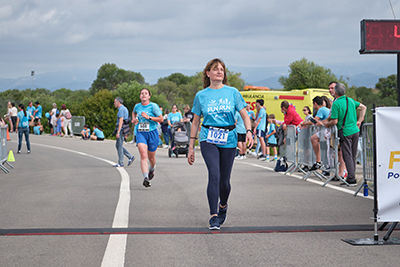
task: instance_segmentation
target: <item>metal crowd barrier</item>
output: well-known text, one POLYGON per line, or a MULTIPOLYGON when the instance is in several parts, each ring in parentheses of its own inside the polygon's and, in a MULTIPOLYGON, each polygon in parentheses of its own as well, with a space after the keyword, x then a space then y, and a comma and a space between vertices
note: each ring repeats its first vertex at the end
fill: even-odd
POLYGON ((362 151, 363 155, 362 159, 363 171, 363 183, 359 186, 354 194, 355 197, 363 187, 365 187, 374 194, 374 169, 373 164, 374 160, 373 155, 373 140, 374 142, 373 135, 373 123, 364 123, 362 129, 362 151))
POLYGON ((7 161, 8 159, 7 139, 7 127, 0 127, 0 169, 4 171, 5 173, 9 173, 10 172, 4 165, 4 163, 7 163, 8 166, 12 168, 14 167, 7 161))
MULTIPOLYGON (((316 161, 314 152, 313 151, 311 143, 311 139, 310 139, 313 133, 313 129, 310 127, 302 127, 300 132, 298 134, 298 157, 299 161, 298 164, 301 165, 308 166, 312 166, 315 162, 316 161)), ((304 174, 306 174, 306 172, 305 172, 301 169, 304 174)))
MULTIPOLYGON (((322 169, 326 170, 330 170, 330 164, 328 163, 327 156, 327 149, 326 140, 325 136, 326 128, 322 126, 311 126, 311 131, 308 133, 311 134, 308 139, 311 149, 311 153, 313 156, 313 163, 317 162, 316 161, 316 156, 313 149, 311 141, 311 136, 315 134, 317 134, 319 138, 320 142, 319 141, 320 149, 320 155, 321 159, 322 169)), ((303 176, 303 180, 306 180, 312 173, 317 176, 320 180, 325 180, 326 178, 324 175, 317 170, 313 170, 315 171, 308 171, 304 177, 303 176)))
MULTIPOLYGON (((328 129, 330 132, 330 138, 328 142, 326 141, 329 139, 325 139, 326 149, 326 153, 323 154, 327 155, 327 161, 331 163, 327 165, 331 168, 329 168, 329 172, 332 173, 327 180, 322 186, 324 186, 329 182, 335 179, 343 182, 348 185, 348 184, 345 178, 339 174, 339 163, 340 165, 338 158, 339 146, 339 142, 338 131, 336 125, 334 125, 328 129), (329 156, 327 152, 328 150, 328 145, 330 149, 330 151, 329 156)), ((322 157, 323 162, 324 162, 324 158, 322 157)), ((321 152, 322 154, 322 149, 321 152)))
POLYGON ((310 126, 302 127, 299 133, 296 133, 296 127, 292 125, 287 127, 286 136, 286 143, 284 149, 284 155, 290 165, 285 173, 292 173, 298 169, 304 174, 303 180, 307 180, 312 173, 321 180, 327 180, 322 186, 324 186, 329 182, 336 178, 341 181, 347 184, 346 180, 338 174, 338 149, 339 141, 336 126, 333 126, 328 129, 323 126, 310 126), (313 149, 311 141, 311 136, 315 134, 319 135, 319 141, 322 167, 321 169, 330 173, 329 177, 326 177, 317 170, 307 172, 300 168, 302 165, 310 167, 316 162, 316 156, 313 149), (330 131, 330 139, 325 138, 327 131, 330 131))
POLYGON ((297 150, 297 145, 296 141, 297 137, 296 132, 296 127, 292 125, 288 125, 290 126, 287 126, 286 135, 286 139, 284 147, 284 154, 287 162, 292 164, 288 167, 286 172, 285 173, 285 174, 289 172, 291 174, 298 169, 297 150))
MULTIPOLYGON (((316 156, 313 149, 311 141, 311 137, 315 134, 317 134, 319 138, 320 153, 321 159, 322 169, 329 172, 334 169, 336 165, 331 163, 331 162, 328 158, 327 154, 328 150, 327 140, 325 136, 327 129, 322 126, 308 126, 303 128, 299 134, 299 140, 301 139, 303 143, 302 146, 302 151, 306 159, 301 163, 304 165, 310 167, 316 162, 316 156)), ((303 171, 304 175, 303 180, 307 180, 310 176, 312 174, 316 175, 321 181, 327 179, 323 174, 316 170, 313 171, 306 171, 308 172, 303 171)), ((331 152, 329 158, 332 158, 332 154, 331 152)), ((330 176, 328 179, 331 179, 330 176)), ((332 180, 334 176, 332 176, 332 180)), ((299 157, 300 159, 300 152, 299 157)))

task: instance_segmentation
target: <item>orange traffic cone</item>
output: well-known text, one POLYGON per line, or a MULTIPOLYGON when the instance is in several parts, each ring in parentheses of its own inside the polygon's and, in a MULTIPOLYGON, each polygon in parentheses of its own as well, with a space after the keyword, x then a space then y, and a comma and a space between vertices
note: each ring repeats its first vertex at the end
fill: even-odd
POLYGON ((9 134, 9 131, 7 126, 7 141, 11 141, 9 134))

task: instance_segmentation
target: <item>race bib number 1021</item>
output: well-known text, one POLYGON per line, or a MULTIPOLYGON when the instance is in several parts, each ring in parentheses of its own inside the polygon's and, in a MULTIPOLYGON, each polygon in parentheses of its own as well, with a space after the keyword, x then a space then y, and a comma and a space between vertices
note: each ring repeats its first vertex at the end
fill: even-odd
POLYGON ((208 133, 207 140, 205 140, 209 143, 211 143, 221 145, 226 145, 229 133, 229 130, 211 127, 210 126, 208 133))

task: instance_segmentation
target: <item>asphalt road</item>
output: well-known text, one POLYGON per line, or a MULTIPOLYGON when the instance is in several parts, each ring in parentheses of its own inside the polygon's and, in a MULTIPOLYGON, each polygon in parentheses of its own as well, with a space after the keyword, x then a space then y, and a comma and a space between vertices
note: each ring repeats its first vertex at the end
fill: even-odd
MULTIPOLYGON (((12 141, 8 142, 8 148, 14 151, 15 161, 10 174, 0 173, 0 266, 228 266, 397 266, 399 247, 386 245, 374 246, 352 246, 341 239, 373 238, 373 199, 351 195, 355 188, 341 188, 334 182, 324 188, 315 176, 303 182, 296 173, 291 176, 273 172, 274 163, 261 162, 251 156, 244 160, 235 162, 232 177, 232 190, 229 202, 228 219, 219 231, 208 231, 209 210, 206 195, 207 171, 199 151, 196 152, 196 163, 190 167, 183 154, 178 158, 169 158, 166 149, 158 149, 156 172, 151 188, 144 188, 138 158, 131 166, 117 169, 111 166, 117 161, 115 141, 98 142, 67 138, 31 135, 31 154, 26 154, 26 147, 23 143, 22 154, 16 154, 17 149, 16 134, 11 134, 12 141)), ((124 145, 136 158, 139 154, 135 145, 124 145)), ((394 231, 390 238, 400 238, 400 231, 394 231)), ((385 232, 380 232, 381 239, 385 232)))

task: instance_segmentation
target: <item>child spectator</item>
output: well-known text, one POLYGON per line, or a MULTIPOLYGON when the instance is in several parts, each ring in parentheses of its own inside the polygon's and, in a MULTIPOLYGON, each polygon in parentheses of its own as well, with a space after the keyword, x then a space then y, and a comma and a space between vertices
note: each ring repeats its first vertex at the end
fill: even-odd
POLYGON ((273 114, 269 114, 268 117, 268 124, 269 122, 268 132, 266 136, 267 143, 266 147, 267 155, 266 161, 269 162, 270 148, 271 147, 273 148, 274 154, 274 160, 277 160, 277 140, 275 136, 276 130, 276 125, 271 121, 275 119, 275 115, 273 114))
POLYGON ((34 125, 33 130, 34 134, 39 135, 41 135, 43 132, 43 125, 41 125, 41 121, 39 120, 35 122, 35 127, 34 125))
POLYGON ((104 134, 101 128, 96 125, 94 125, 93 128, 93 132, 90 136, 91 141, 92 140, 103 141, 104 139, 104 134))
POLYGON ((90 138, 90 130, 88 125, 84 125, 84 127, 82 131, 81 130, 82 139, 87 140, 91 139, 90 138))
POLYGON ((57 114, 57 119, 56 123, 57 127, 57 136, 62 137, 64 136, 62 132, 63 121, 64 117, 60 115, 62 114, 60 113, 57 114))

